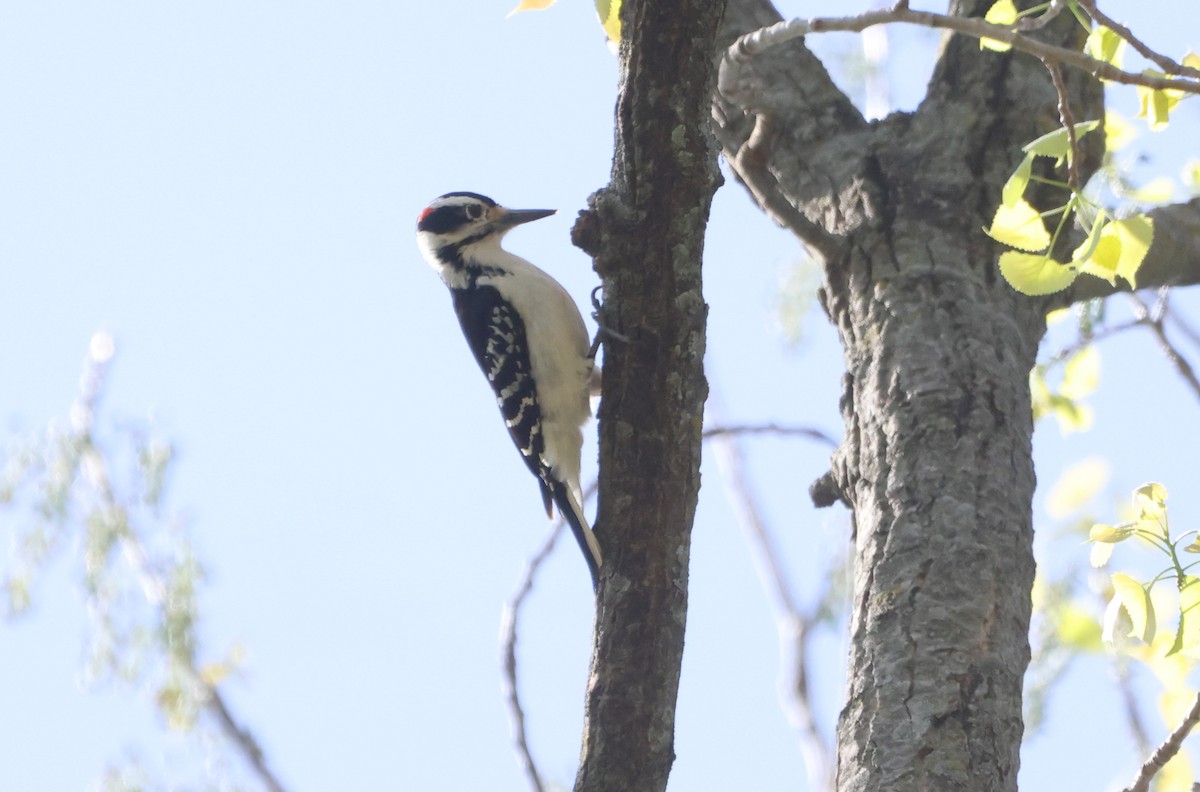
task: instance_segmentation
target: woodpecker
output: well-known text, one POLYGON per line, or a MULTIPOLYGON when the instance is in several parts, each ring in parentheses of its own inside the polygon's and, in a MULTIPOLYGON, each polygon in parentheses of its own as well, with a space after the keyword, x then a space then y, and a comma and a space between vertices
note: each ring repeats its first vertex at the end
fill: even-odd
POLYGON ((556 508, 570 526, 582 551, 596 588, 602 559, 599 544, 583 512, 580 482, 581 428, 590 415, 589 391, 594 369, 588 335, 576 303, 558 282, 528 261, 502 249, 500 240, 515 226, 553 215, 555 210, 511 210, 480 194, 454 191, 436 199, 418 215, 417 241, 422 254, 447 286, 466 341, 495 394, 506 427, 530 471, 537 477, 548 518, 556 508))

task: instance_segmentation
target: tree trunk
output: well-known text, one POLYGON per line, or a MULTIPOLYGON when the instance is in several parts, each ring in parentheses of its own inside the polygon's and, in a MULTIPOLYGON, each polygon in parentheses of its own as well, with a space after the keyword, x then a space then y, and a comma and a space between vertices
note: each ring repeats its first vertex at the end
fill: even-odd
MULTIPOLYGON (((778 46, 753 61, 746 76, 716 103, 718 133, 735 173, 762 207, 824 258, 823 306, 840 333, 846 360, 842 405, 846 434, 823 487, 846 501, 855 514, 855 573, 847 699, 837 730, 838 790, 1014 790, 1022 732, 1021 685, 1029 654, 1030 591, 1034 575, 1031 505, 1035 482, 1031 451, 1032 422, 1028 378, 1043 330, 1047 303, 1018 295, 998 276, 996 247, 982 232, 1000 199, 1000 187, 1018 162, 1021 144, 1059 125, 1055 90, 1043 65, 1026 55, 980 52, 977 41, 953 37, 946 44, 920 110, 868 124, 800 42, 778 46)), ((779 18, 766 2, 731 0, 723 41, 779 18)), ((1103 117, 1102 89, 1085 75, 1067 75, 1074 113, 1079 120, 1103 117)), ((1061 44, 1076 37, 1079 29, 1067 14, 1044 32, 1061 44)), ((991 3, 963 1, 952 12, 980 17, 991 3)), ((1085 178, 1098 163, 1098 139, 1079 163, 1085 178)))
POLYGON ((673 759, 674 716, 685 628, 690 534, 698 495, 703 405, 708 392, 703 370, 707 308, 702 295, 701 256, 711 199, 719 180, 710 122, 715 73, 712 57, 725 0, 695 0, 682 6, 646 0, 625 0, 622 10, 621 84, 617 103, 615 156, 611 185, 594 196, 575 228, 575 242, 592 255, 605 288, 601 323, 626 339, 605 341, 602 402, 599 409, 600 467, 597 531, 603 552, 593 654, 586 706, 583 753, 575 788, 580 792, 664 791, 673 759))

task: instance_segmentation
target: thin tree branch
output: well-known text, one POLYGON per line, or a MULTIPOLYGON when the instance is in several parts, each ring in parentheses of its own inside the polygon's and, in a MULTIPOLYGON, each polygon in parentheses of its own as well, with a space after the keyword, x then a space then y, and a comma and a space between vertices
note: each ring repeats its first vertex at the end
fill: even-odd
POLYGON ((1117 22, 1099 10, 1093 0, 1077 0, 1078 4, 1093 20, 1110 29, 1127 42, 1141 55, 1155 64, 1166 73, 1195 78, 1200 78, 1200 70, 1185 66, 1153 50, 1132 33, 1130 29, 1117 22))
MULTIPOLYGON (((76 435, 81 457, 81 469, 86 479, 98 495, 104 511, 112 515, 125 514, 126 510, 117 497, 107 473, 105 460, 94 442, 93 434, 95 413, 110 362, 115 352, 114 340, 106 333, 97 333, 91 340, 81 380, 80 394, 70 409, 71 426, 76 435)), ((190 653, 180 652, 172 654, 189 684, 199 691, 199 700, 215 717, 223 734, 237 749, 270 792, 283 792, 284 788, 267 766, 265 757, 257 741, 248 729, 238 724, 217 688, 204 679, 190 653)), ((167 607, 168 584, 152 567, 144 545, 132 530, 125 530, 120 539, 123 558, 140 585, 143 595, 152 607, 160 609, 167 607)))
POLYGON ((1154 777, 1179 751, 1183 741, 1200 720, 1200 693, 1196 698, 1191 709, 1180 724, 1168 737, 1155 752, 1143 765, 1133 783, 1122 792, 1147 792, 1154 777))
POLYGON ((744 435, 758 435, 763 434, 781 436, 796 436, 805 437, 833 448, 837 448, 837 441, 821 430, 805 426, 791 426, 771 422, 763 424, 740 424, 715 426, 703 430, 702 437, 706 439, 744 435))
POLYGON ((1178 312, 1172 311, 1166 317, 1168 321, 1172 322, 1179 331, 1194 345, 1200 346, 1200 334, 1187 320, 1180 316, 1178 312))
MULTIPOLYGON (((517 630, 521 609, 533 588, 534 581, 543 563, 551 555, 564 526, 564 521, 560 516, 554 522, 539 548, 527 560, 516 589, 502 610, 500 635, 502 678, 502 692, 509 715, 514 749, 517 754, 518 762, 534 792, 545 792, 545 787, 527 742, 525 713, 521 704, 517 676, 517 660, 516 656, 517 630)), ((585 505, 594 495, 597 485, 594 480, 584 488, 583 497, 585 505)))
POLYGON ((1068 182, 1073 193, 1079 193, 1080 183, 1078 168, 1079 153, 1077 137, 1075 127, 1076 121, 1071 110, 1067 88, 1060 69, 1056 63, 1043 59, 1043 63, 1049 72, 1058 97, 1058 109, 1062 125, 1067 130, 1070 154, 1067 158, 1068 172, 1068 182))
POLYGON ((812 614, 803 613, 797 605, 773 537, 762 515, 745 473, 735 432, 726 431, 704 435, 712 440, 718 468, 752 553, 759 579, 772 602, 781 652, 780 704, 797 734, 811 789, 832 790, 832 759, 830 749, 820 731, 812 703, 811 688, 807 672, 808 638, 816 617, 812 614))
POLYGON ((533 792, 544 792, 545 788, 528 744, 525 725, 525 714, 521 704, 517 678, 517 661, 516 657, 517 627, 520 609, 533 587, 533 581, 542 563, 552 551, 562 530, 564 523, 560 516, 554 523, 539 549, 526 562, 518 587, 502 611, 500 632, 502 679, 501 687, 505 705, 508 711, 514 749, 520 766, 533 792))
POLYGON ((250 732, 236 722, 222 696, 216 687, 207 686, 208 696, 206 704, 221 725, 226 737, 236 744, 247 761, 270 792, 284 792, 283 788, 266 765, 266 760, 261 748, 250 732))
POLYGON ((1134 328, 1142 326, 1146 322, 1136 319, 1103 327, 1077 339, 1076 341, 1061 348, 1048 358, 1047 365, 1053 365, 1062 361, 1094 343, 1098 343, 1111 337, 1134 328))
POLYGON ((1200 380, 1193 367, 1166 336, 1164 325, 1164 317, 1166 313, 1166 288, 1160 296, 1160 303, 1153 312, 1137 295, 1130 295, 1135 316, 1154 334, 1161 350, 1196 396, 1200 400, 1200 380))
POLYGON ((781 22, 743 35, 730 46, 723 57, 718 85, 723 93, 737 84, 739 67, 767 49, 792 39, 819 32, 859 32, 874 25, 902 23, 947 30, 977 38, 985 38, 1005 42, 1015 49, 1035 56, 1046 62, 1070 66, 1107 81, 1140 86, 1158 90, 1171 89, 1200 95, 1200 80, 1187 77, 1161 77, 1128 72, 1078 51, 1056 46, 1024 35, 1019 24, 1010 27, 991 24, 981 18, 953 16, 909 9, 906 4, 897 4, 890 9, 867 12, 854 17, 798 19, 781 22))

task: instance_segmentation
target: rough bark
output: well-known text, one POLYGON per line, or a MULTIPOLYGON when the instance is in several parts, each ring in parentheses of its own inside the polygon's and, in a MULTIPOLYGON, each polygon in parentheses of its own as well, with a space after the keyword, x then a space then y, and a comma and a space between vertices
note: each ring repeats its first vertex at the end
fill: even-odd
MULTIPOLYGON (((800 41, 774 48, 755 60, 713 105, 719 137, 735 173, 762 207, 824 259, 823 305, 839 331, 845 352, 843 411, 847 436, 832 462, 831 484, 854 511, 856 568, 847 697, 837 730, 838 790, 1015 789, 1021 736, 1021 683, 1029 657, 1028 632, 1033 574, 1031 502, 1034 488, 1028 377, 1042 333, 1047 302, 1020 297, 997 275, 995 246, 983 233, 1023 143, 1059 125, 1055 91, 1043 65, 1026 55, 982 52, 974 40, 950 38, 945 43, 925 100, 917 112, 865 123, 800 41)), ((764 0, 730 0, 722 42, 780 18, 764 0)), ((1083 74, 1066 75, 1076 118, 1103 117, 1102 89, 1083 74)), ((1041 33, 1058 43, 1077 45, 1078 31, 1065 16, 1041 33)), ((1087 177, 1098 161, 1100 140, 1087 140, 1080 172, 1087 177)), ((991 0, 953 2, 952 13, 981 16, 991 0)), ((1033 193, 1034 205, 1057 199, 1033 193)))
POLYGON ((701 254, 712 195, 718 183, 717 152, 708 121, 715 78, 712 56, 725 0, 692 0, 681 5, 642 0, 626 0, 622 9, 621 83, 617 104, 614 166, 610 186, 594 195, 575 229, 576 243, 593 255, 605 288, 601 324, 626 338, 605 341, 603 395, 599 411, 600 468, 597 528, 604 554, 598 597, 593 655, 586 704, 583 753, 575 788, 581 792, 664 790, 673 760, 674 716, 685 628, 690 535, 699 488, 702 412, 708 389, 703 370, 707 308, 702 295, 701 254))

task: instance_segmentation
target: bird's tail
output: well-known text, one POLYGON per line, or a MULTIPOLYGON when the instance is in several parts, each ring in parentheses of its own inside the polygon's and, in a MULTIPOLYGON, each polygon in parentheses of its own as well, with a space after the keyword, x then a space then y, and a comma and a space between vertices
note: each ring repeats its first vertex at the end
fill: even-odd
POLYGON ((585 516, 577 493, 565 483, 555 482, 553 489, 554 500, 560 512, 570 527, 584 556, 591 574, 594 589, 598 587, 600 567, 602 563, 602 556, 598 541, 585 516))

